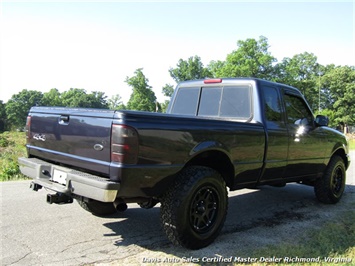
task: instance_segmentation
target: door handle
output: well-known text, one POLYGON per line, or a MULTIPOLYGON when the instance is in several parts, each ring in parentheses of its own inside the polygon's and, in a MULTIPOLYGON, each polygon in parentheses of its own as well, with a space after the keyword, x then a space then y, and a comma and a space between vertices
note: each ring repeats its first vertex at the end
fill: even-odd
POLYGON ((59 119, 59 124, 68 124, 69 122, 69 115, 61 115, 59 119))

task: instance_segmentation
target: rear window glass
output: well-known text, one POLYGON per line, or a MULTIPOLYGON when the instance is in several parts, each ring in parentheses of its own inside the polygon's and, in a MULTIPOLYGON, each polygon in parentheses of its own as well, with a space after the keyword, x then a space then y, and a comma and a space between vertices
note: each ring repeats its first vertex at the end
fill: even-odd
POLYGON ((201 116, 217 116, 219 115, 220 101, 222 91, 221 87, 210 87, 208 88, 203 88, 201 94, 201 98, 198 115, 201 116))
POLYGON ((239 86, 215 87, 189 88, 180 88, 175 100, 174 107, 173 105, 172 113, 208 117, 219 117, 234 118, 244 120, 250 119, 252 113, 251 96, 251 87, 247 85, 237 85, 239 86))

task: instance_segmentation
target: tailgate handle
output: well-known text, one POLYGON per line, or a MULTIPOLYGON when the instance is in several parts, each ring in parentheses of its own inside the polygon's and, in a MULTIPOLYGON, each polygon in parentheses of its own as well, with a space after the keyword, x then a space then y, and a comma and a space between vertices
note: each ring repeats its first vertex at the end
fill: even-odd
POLYGON ((69 115, 61 115, 59 120, 59 124, 68 124, 69 122, 69 115))

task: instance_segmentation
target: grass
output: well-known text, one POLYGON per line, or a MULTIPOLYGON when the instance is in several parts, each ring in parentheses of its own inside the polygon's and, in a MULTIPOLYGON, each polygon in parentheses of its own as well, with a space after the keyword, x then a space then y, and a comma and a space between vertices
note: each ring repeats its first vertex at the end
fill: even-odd
POLYGON ((350 139, 349 142, 350 150, 355 150, 355 139, 350 139))
MULTIPOLYGON (((355 210, 350 210, 341 214, 337 220, 325 224, 318 230, 310 229, 299 239, 294 239, 293 244, 285 243, 281 245, 274 245, 255 251, 251 257, 256 258, 268 257, 271 258, 275 257, 280 259, 280 263, 276 265, 335 265, 354 265, 355 261, 355 210), (290 258, 288 262, 286 258, 290 258)), ((273 262, 265 262, 261 263, 259 258, 259 262, 250 265, 273 265, 273 262)))
POLYGON ((4 132, 0 134, 0 181, 18 180, 22 180, 26 178, 20 173, 17 161, 18 157, 25 156, 26 154, 25 144, 26 140, 25 133, 23 132, 4 132))

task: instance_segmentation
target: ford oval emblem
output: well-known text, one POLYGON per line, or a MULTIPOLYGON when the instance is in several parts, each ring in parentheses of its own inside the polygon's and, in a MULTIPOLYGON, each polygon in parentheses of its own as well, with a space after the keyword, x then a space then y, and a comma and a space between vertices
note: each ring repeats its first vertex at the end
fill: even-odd
POLYGON ((102 151, 104 148, 104 146, 100 144, 95 144, 94 147, 95 150, 98 151, 102 151))

